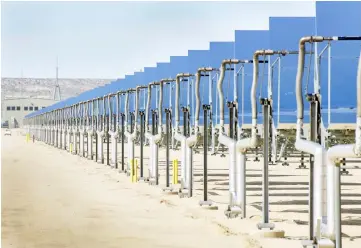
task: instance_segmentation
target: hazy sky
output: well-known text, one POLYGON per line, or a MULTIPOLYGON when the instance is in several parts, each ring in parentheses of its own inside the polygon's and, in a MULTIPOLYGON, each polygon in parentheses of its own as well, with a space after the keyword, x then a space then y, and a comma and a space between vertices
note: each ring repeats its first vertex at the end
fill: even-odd
POLYGON ((1 41, 2 77, 55 77, 56 57, 59 56, 59 77, 66 78, 119 78, 147 66, 154 66, 156 62, 162 62, 169 61, 169 55, 186 55, 189 49, 207 49, 210 41, 234 41, 234 30, 251 29, 268 29, 268 16, 315 16, 315 10, 314 3, 310 2, 168 2, 2 2, 1 15, 1 41))

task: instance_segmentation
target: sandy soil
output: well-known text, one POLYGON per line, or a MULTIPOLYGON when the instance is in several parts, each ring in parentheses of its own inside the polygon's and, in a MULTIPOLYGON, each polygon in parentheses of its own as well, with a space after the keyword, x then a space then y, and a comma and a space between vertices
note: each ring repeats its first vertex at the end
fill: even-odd
POLYGON ((131 184, 126 176, 115 172, 106 167, 45 145, 41 143, 26 143, 24 137, 18 135, 13 130, 13 136, 2 136, 2 247, 30 248, 71 247, 223 247, 258 247, 247 235, 235 234, 230 234, 226 228, 214 221, 198 217, 192 210, 162 198, 159 188, 154 188, 144 184, 131 184))
MULTIPOLYGON (((302 247, 300 240, 306 238, 308 231, 308 169, 298 170, 299 161, 294 160, 287 168, 279 164, 270 167, 270 221, 276 224, 276 229, 285 231, 286 239, 271 239, 259 238, 256 224, 261 221, 262 191, 261 170, 262 162, 254 162, 252 157, 247 163, 247 219, 227 219, 223 214, 228 202, 228 159, 209 155, 209 196, 218 206, 219 210, 207 210, 199 207, 198 203, 202 198, 202 175, 203 152, 194 155, 195 174, 194 197, 190 199, 181 199, 177 196, 162 192, 165 182, 165 153, 162 149, 159 154, 160 166, 160 186, 154 187, 144 183, 131 183, 130 178, 107 166, 93 162, 39 142, 25 143, 25 136, 13 135, 12 137, 2 136, 2 243, 3 247, 150 247, 238 247, 247 248, 302 247)), ((351 175, 342 177, 342 200, 343 242, 345 248, 361 248, 361 170, 350 170, 351 175)), ((171 159, 180 159, 180 151, 171 151, 171 159)), ((147 175, 148 147, 145 147, 145 175, 147 175)), ((135 147, 135 155, 139 158, 139 147, 135 147)), ((120 144, 118 148, 120 162, 120 144)))

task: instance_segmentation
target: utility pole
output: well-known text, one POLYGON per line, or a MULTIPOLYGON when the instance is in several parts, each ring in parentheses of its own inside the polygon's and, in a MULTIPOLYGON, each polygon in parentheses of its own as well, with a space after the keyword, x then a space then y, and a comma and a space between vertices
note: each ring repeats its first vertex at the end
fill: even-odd
POLYGON ((53 97, 55 101, 60 101, 61 99, 61 94, 60 87, 58 81, 58 58, 57 56, 56 69, 56 81, 55 86, 54 95, 53 97))

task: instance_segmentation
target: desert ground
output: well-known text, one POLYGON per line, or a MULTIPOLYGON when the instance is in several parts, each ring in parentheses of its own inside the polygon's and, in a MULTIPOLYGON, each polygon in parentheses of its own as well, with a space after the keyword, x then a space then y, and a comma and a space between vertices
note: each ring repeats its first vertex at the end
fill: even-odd
MULTIPOLYGON (((270 221, 276 224, 276 229, 285 231, 285 239, 261 238, 260 233, 256 226, 262 219, 262 199, 261 162, 254 162, 251 157, 247 164, 247 219, 227 219, 224 214, 228 201, 228 157, 209 156, 209 197, 218 207, 218 211, 200 207, 198 203, 202 198, 202 166, 203 156, 202 152, 195 154, 194 196, 190 198, 180 198, 176 195, 162 192, 165 182, 165 151, 160 149, 160 186, 151 186, 143 182, 134 183, 123 173, 104 164, 100 164, 40 142, 26 142, 24 134, 21 130, 12 130, 12 136, 1 136, 2 188, 2 247, 30 248, 67 247, 158 247, 162 248, 169 247, 179 248, 184 247, 240 247, 245 248, 302 247, 300 240, 305 239, 308 232, 308 169, 296 169, 299 163, 293 163, 286 167, 279 164, 270 166, 270 221)), ((361 248, 361 170, 350 170, 350 175, 342 177, 342 201, 343 243, 346 248, 361 248)), ((145 147, 145 169, 146 173, 149 156, 148 147, 145 147)), ((180 159, 180 151, 171 151, 171 159, 180 159)), ((139 157, 139 147, 136 146, 136 157, 139 157)))

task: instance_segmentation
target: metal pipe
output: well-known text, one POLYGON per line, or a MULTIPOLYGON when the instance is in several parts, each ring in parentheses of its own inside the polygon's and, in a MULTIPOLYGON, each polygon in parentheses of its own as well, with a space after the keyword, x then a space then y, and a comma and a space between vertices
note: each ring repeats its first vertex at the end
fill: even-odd
POLYGON ((280 102, 281 88, 280 90, 281 86, 281 60, 279 56, 278 65, 278 100, 277 117, 277 126, 279 126, 280 120, 280 102))
POLYGON ((150 108, 151 94, 151 87, 154 82, 148 84, 148 91, 146 107, 145 114, 145 120, 146 132, 150 131, 149 130, 149 112, 150 108))
POLYGON ((144 129, 144 112, 142 111, 140 111, 140 130, 140 179, 143 180, 144 180, 143 169, 144 165, 143 156, 143 148, 144 134, 145 130, 144 129))
POLYGON ((355 140, 355 154, 358 154, 356 155, 361 156, 361 52, 360 52, 358 68, 357 75, 357 123, 355 135, 356 135, 355 140))
POLYGON ((145 89, 148 87, 145 85, 141 86, 137 86, 136 88, 135 103, 135 108, 134 112, 135 110, 134 119, 135 117, 133 132, 134 133, 136 129, 138 117, 139 101, 139 92, 141 89, 145 89))
POLYGON ((196 104, 195 115, 195 122, 194 129, 195 127, 195 132, 198 132, 199 117, 200 107, 200 93, 199 88, 201 77, 201 73, 203 68, 199 68, 201 69, 198 69, 196 74, 195 91, 196 104))
MULTIPOLYGON (((305 43, 320 42, 327 40, 329 41, 334 40, 354 40, 356 37, 326 37, 318 36, 310 37, 304 37, 300 39, 299 44, 299 49, 298 66, 296 80, 296 89, 297 111, 297 118, 296 141, 295 145, 296 149, 314 155, 315 160, 314 163, 314 182, 320 181, 322 177, 322 168, 326 161, 325 150, 322 145, 311 141, 307 141, 302 139, 301 135, 302 135, 304 112, 304 106, 302 94, 302 83, 304 70, 305 54, 305 43)), ((315 199, 314 204, 314 217, 313 224, 316 229, 314 232, 314 237, 317 237, 318 230, 317 229, 317 223, 322 220, 322 204, 319 203, 323 200, 322 193, 322 184, 318 183, 315 185, 314 196, 315 199)), ((333 170, 328 170, 327 180, 329 185, 331 184, 334 179, 333 176, 334 175, 333 170)), ((333 201, 332 200, 332 194, 327 193, 331 198, 327 200, 333 201)), ((361 36, 356 39, 361 40, 361 36)), ((330 191, 330 186, 326 189, 330 191)), ((329 208, 328 206, 328 211, 333 211, 329 208)))
MULTIPOLYGON (((202 72, 211 72, 215 70, 214 68, 210 67, 203 67, 198 69, 196 74, 195 91, 196 100, 195 117, 195 129, 197 129, 199 124, 199 116, 201 104, 200 97, 200 81, 202 76, 202 72)), ((211 85, 210 86, 211 88, 211 85)))
POLYGON ((220 111, 220 124, 222 130, 224 127, 224 95, 222 86, 225 75, 226 67, 227 64, 236 64, 240 63, 240 60, 232 59, 227 59, 222 61, 220 69, 220 75, 217 84, 217 88, 219 101, 220 111))
POLYGON ((129 89, 126 93, 125 104, 125 120, 126 132, 128 132, 128 119, 129 115, 128 117, 129 107, 129 91, 130 93, 129 89))
MULTIPOLYGON (((193 171, 193 147, 196 145, 198 137, 199 127, 199 121, 200 103, 201 105, 200 96, 200 87, 199 87, 202 74, 202 72, 210 72, 214 70, 213 68, 209 67, 202 67, 197 70, 196 75, 195 90, 196 102, 195 121, 194 130, 194 134, 187 138, 186 139, 186 154, 187 160, 185 166, 187 172, 188 170, 188 197, 192 197, 193 171)), ((184 123, 184 129, 186 125, 184 123)))
POLYGON ((300 39, 299 44, 298 63, 298 67, 297 71, 295 92, 296 96, 297 108, 297 123, 296 138, 301 138, 300 136, 302 131, 304 114, 304 105, 302 93, 302 84, 304 71, 305 55, 305 44, 309 42, 320 42, 326 40, 332 40, 332 38, 328 38, 320 36, 307 36, 309 37, 304 37, 300 39))
POLYGON ((340 215, 341 217, 340 208, 340 184, 339 179, 335 178, 339 175, 339 169, 340 161, 337 159, 344 157, 351 158, 360 157, 354 153, 354 144, 348 145, 337 145, 328 149, 327 156, 328 161, 327 166, 327 202, 328 200, 327 209, 327 235, 330 239, 335 240, 336 248, 342 248, 341 233, 341 224, 340 215))
POLYGON ((329 45, 328 56, 328 125, 331 125, 331 45, 329 45))
MULTIPOLYGON (((149 86, 137 86, 135 90, 135 97, 134 121, 132 129, 130 132, 126 131, 125 134, 128 138, 128 139, 132 139, 133 142, 136 139, 137 131, 138 110, 139 108, 139 93, 140 89, 144 89, 148 87, 149 86)), ((129 98, 128 98, 126 106, 126 112, 128 112, 129 104, 129 98)), ((130 92, 134 91, 132 88, 129 92, 130 92)), ((129 93, 126 95, 128 96, 129 93)))
POLYGON ((253 59, 253 80, 251 92, 251 96, 252 116, 252 129, 251 146, 256 146, 257 142, 257 96, 256 98, 258 81, 259 71, 259 56, 273 55, 278 54, 284 56, 288 54, 294 54, 297 52, 291 51, 284 51, 264 50, 258 50, 254 52, 253 59))
MULTIPOLYGON (((154 179, 150 182, 158 185, 158 141, 159 143, 162 137, 162 121, 160 118, 158 128, 158 134, 151 133, 150 134, 149 129, 145 132, 145 137, 149 140, 151 152, 150 160, 149 165, 150 179, 154 179)), ((160 97, 158 103, 158 107, 161 117, 163 98, 163 83, 167 81, 165 80, 158 82, 152 82, 148 84, 148 97, 146 113, 146 118, 148 117, 149 113, 150 104, 151 98, 151 86, 154 85, 159 85, 160 87, 160 97)), ((153 127, 155 124, 153 119, 152 124, 153 127)), ((145 120, 148 122, 149 124, 149 120, 145 120)))
POLYGON ((360 118, 361 118, 361 50, 360 52, 359 60, 358 64, 357 79, 357 117, 360 118))
MULTIPOLYGON (((128 158, 127 171, 127 175, 130 175, 130 167, 133 160, 134 163, 134 141, 136 134, 136 122, 134 122, 134 128, 131 126, 130 130, 128 130, 129 106, 129 94, 137 91, 135 90, 137 89, 128 89, 126 93, 126 100, 125 109, 126 121, 125 123, 126 127, 125 131, 125 135, 128 139, 128 158)), ((130 124, 132 125, 132 121, 130 119, 130 124)), ((137 102, 136 104, 136 109, 137 107, 137 102)))
POLYGON ((162 123, 163 101, 163 85, 165 82, 165 80, 161 80, 159 84, 159 91, 158 108, 158 132, 157 134, 159 138, 159 140, 161 139, 162 131, 162 123))
POLYGON ((241 172, 245 165, 241 162, 245 163, 245 159, 242 159, 239 154, 237 157, 237 150, 243 152, 243 150, 238 148, 238 142, 235 140, 227 136, 224 132, 224 96, 222 87, 226 69, 226 65, 229 64, 248 63, 251 61, 245 60, 226 59, 222 61, 220 71, 220 75, 217 84, 217 88, 219 101, 220 111, 220 132, 218 140, 219 140, 220 144, 226 145, 228 147, 230 156, 229 159, 229 188, 230 198, 229 209, 231 212, 233 208, 240 204, 239 200, 241 200, 240 197, 244 198, 242 192, 237 192, 238 190, 242 191, 242 185, 243 187, 245 179, 239 178, 242 174, 241 172), (240 170, 237 170, 237 159, 240 164, 240 170))
POLYGON ((180 116, 179 114, 180 102, 179 104, 180 94, 180 85, 181 79, 186 78, 193 76, 193 74, 187 73, 180 73, 176 75, 176 85, 175 108, 175 128, 176 132, 178 132, 180 116))

